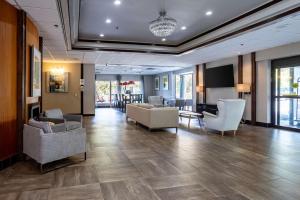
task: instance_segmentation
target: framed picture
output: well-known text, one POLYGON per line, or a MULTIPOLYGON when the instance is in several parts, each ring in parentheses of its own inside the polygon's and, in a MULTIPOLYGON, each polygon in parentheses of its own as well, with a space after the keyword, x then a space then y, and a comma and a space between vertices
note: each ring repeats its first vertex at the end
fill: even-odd
POLYGON ((169 88, 168 75, 164 75, 162 78, 163 88, 163 90, 168 90, 169 88))
POLYGON ((31 84, 31 96, 33 97, 37 97, 41 96, 41 54, 37 48, 31 47, 31 84))
POLYGON ((68 72, 59 72, 54 71, 50 72, 46 72, 46 78, 47 84, 46 82, 47 92, 52 93, 67 93, 68 91, 68 82, 69 76, 68 72))
POLYGON ((159 79, 160 81, 159 77, 155 77, 155 90, 159 90, 160 86, 160 82, 159 79))

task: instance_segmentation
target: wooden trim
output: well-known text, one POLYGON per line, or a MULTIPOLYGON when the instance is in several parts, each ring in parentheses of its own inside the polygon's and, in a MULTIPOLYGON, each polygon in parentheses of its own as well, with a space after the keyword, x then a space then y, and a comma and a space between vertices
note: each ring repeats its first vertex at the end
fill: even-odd
MULTIPOLYGON (((83 91, 81 89, 81 115, 83 115, 84 100, 83 97, 84 99, 83 95, 83 91)), ((84 66, 82 62, 81 67, 81 79, 84 79, 84 66)))
POLYGON ((18 153, 21 153, 23 148, 23 126, 25 122, 26 116, 26 12, 22 10, 18 10, 17 17, 17 47, 18 45, 17 52, 17 106, 17 147, 18 153))
POLYGON ((95 116, 95 114, 83 114, 83 116, 95 116))
POLYGON ((200 65, 196 65, 196 89, 195 87, 196 91, 196 104, 200 102, 199 96, 200 94, 201 93, 197 92, 197 88, 200 84, 199 76, 200 74, 200 65))
MULTIPOLYGON (((270 128, 274 127, 272 123, 258 122, 256 122, 255 126, 265 127, 266 128, 270 128)), ((246 120, 245 123, 249 125, 252 125, 252 122, 250 120, 246 120)), ((278 128, 277 126, 276 128, 278 128)))
MULTIPOLYGON (((39 50, 41 54, 41 62, 42 60, 41 65, 41 77, 43 77, 43 73, 42 75, 43 71, 43 37, 39 37, 39 50)), ((42 94, 39 99, 40 103, 40 111, 44 110, 43 109, 42 104, 42 94)), ((41 88, 43 91, 43 79, 41 82, 41 88)))
POLYGON ((206 79, 206 63, 201 64, 203 65, 203 70, 202 68, 203 72, 203 103, 206 104, 207 93, 206 88, 206 83, 205 85, 206 79))
MULTIPOLYGON (((238 84, 243 84, 243 55, 239 55, 238 58, 238 84)), ((242 93, 240 93, 238 94, 239 98, 242 98, 242 93)))
POLYGON ((257 73, 256 58, 256 54, 257 53, 253 52, 251 54, 251 87, 251 120, 251 124, 254 125, 256 124, 256 101, 257 95, 256 95, 257 77, 257 73))

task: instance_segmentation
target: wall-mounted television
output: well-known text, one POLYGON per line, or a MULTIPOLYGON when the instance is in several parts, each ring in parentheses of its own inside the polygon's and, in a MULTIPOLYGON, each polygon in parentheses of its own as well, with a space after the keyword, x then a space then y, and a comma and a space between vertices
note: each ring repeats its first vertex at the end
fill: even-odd
POLYGON ((205 84, 206 88, 215 88, 230 87, 234 87, 234 75, 233 66, 232 64, 230 65, 223 66, 211 68, 206 69, 205 74, 205 84))

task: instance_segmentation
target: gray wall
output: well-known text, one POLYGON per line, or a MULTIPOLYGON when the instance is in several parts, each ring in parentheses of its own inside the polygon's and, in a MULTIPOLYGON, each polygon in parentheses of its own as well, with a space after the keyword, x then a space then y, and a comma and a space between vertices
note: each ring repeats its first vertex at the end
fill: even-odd
POLYGON ((83 108, 83 114, 87 115, 91 115, 95 114, 95 65, 93 64, 84 64, 83 71, 84 69, 84 78, 85 82, 83 96, 83 103, 84 101, 83 108))

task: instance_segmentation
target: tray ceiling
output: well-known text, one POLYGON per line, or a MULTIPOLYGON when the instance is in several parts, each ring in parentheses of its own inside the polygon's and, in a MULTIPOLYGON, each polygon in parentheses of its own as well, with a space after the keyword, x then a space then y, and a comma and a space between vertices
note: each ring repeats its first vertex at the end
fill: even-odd
POLYGON ((122 5, 115 6, 112 0, 80 0, 79 16, 78 39, 83 39, 109 41, 136 42, 158 44, 167 44, 176 45, 219 25, 259 6, 270 0, 250 0, 252 1, 230 0, 223 1, 217 0, 150 0, 122 0, 122 5), (169 16, 177 20, 178 25, 175 31, 171 36, 167 37, 167 41, 162 42, 160 38, 153 36, 148 27, 150 22, 158 17, 158 12, 163 8, 165 8, 169 16), (214 13, 210 16, 206 16, 206 11, 211 11, 214 13), (108 24, 104 22, 108 17, 112 22, 108 24), (182 25, 186 27, 186 30, 181 30, 182 25), (104 34, 104 38, 100 38, 99 34, 104 34))

